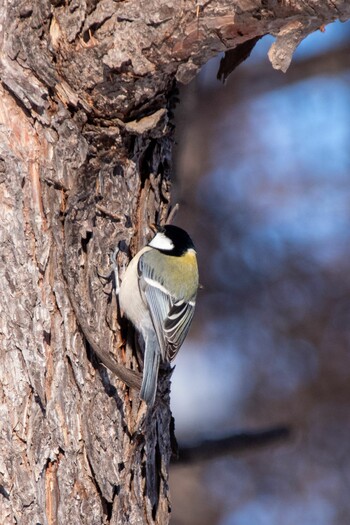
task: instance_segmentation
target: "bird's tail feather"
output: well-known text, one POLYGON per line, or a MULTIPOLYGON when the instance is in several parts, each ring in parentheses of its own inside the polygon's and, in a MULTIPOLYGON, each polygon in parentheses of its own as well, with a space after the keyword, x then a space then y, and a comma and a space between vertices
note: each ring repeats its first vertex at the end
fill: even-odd
POLYGON ((145 343, 144 363, 143 374, 143 378, 140 393, 140 398, 146 402, 149 407, 153 406, 155 400, 157 389, 158 375, 160 356, 156 337, 152 334, 151 336, 146 338, 145 343))

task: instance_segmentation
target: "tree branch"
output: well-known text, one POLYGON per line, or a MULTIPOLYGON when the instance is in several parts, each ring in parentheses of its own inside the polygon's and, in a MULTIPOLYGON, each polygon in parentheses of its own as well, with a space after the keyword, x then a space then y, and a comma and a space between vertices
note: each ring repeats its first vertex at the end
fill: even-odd
POLYGON ((179 456, 175 464, 188 464, 204 460, 214 459, 225 455, 240 452, 254 448, 270 445, 278 441, 285 441, 291 437, 291 432, 289 428, 285 426, 279 426, 263 430, 252 432, 244 432, 214 439, 207 439, 193 444, 185 445, 179 445, 179 456))
MULTIPOLYGON (((82 109, 93 117, 112 121, 117 118, 122 120, 132 133, 139 132, 139 125, 134 129, 130 122, 153 114, 159 118, 165 109, 165 99, 159 94, 167 91, 175 79, 187 84, 208 60, 223 51, 242 59, 242 47, 267 33, 277 37, 268 54, 274 68, 284 71, 288 69, 294 50, 302 39, 322 26, 338 19, 344 21, 350 18, 350 3, 342 0, 286 0, 282 2, 264 2, 240 0, 214 0, 196 5, 191 1, 151 0, 140 9, 139 1, 117 2, 106 0, 97 4, 89 11, 84 2, 77 5, 72 18, 68 5, 50 2, 50 32, 42 36, 42 27, 46 20, 45 10, 38 10, 25 17, 18 13, 18 22, 21 26, 20 35, 8 34, 6 45, 1 48, 0 67, 2 81, 26 108, 34 112, 40 122, 48 123, 47 111, 55 108, 59 99, 67 108, 82 109), (147 101, 140 96, 147 91, 147 101), (15 55, 15 49, 22 49, 15 55), (154 82, 148 82, 152 75, 154 82), (125 98, 125 88, 129 94, 125 98)), ((0 12, 5 27, 8 14, 4 7, 0 12)), ((144 123, 148 126, 157 125, 152 119, 144 123)))

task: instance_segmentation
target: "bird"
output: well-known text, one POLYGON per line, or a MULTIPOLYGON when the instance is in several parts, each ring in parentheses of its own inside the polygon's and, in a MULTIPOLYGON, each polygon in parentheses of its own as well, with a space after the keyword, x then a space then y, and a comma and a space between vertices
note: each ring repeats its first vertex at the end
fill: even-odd
POLYGON ((126 268, 119 290, 119 303, 122 313, 133 325, 144 341, 144 362, 140 397, 151 408, 154 404, 157 390, 159 366, 161 361, 169 363, 174 359, 184 341, 190 327, 194 313, 199 282, 197 258, 194 244, 187 232, 179 227, 169 224, 158 228, 155 235, 148 244, 137 253, 126 268))

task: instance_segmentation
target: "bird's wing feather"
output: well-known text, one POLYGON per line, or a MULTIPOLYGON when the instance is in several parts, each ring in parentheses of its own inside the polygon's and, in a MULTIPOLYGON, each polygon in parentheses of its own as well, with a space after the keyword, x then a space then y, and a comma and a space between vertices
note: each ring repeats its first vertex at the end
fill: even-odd
POLYGON ((171 300, 170 296, 162 292, 147 281, 144 291, 151 315, 152 320, 160 347, 162 359, 167 359, 168 349, 168 345, 163 328, 164 324, 164 321, 171 306, 171 300))
POLYGON ((193 318, 195 302, 193 301, 188 302, 183 300, 180 300, 173 304, 164 323, 164 329, 165 337, 168 343, 167 354, 168 359, 171 360, 175 357, 183 342, 186 336, 193 318))
POLYGON ((176 355, 186 336, 194 314, 194 301, 189 302, 182 300, 177 301, 163 285, 154 277, 152 268, 147 263, 144 258, 140 258, 139 265, 139 283, 140 289, 149 307, 152 320, 157 336, 161 352, 162 359, 168 361, 172 360, 176 355))

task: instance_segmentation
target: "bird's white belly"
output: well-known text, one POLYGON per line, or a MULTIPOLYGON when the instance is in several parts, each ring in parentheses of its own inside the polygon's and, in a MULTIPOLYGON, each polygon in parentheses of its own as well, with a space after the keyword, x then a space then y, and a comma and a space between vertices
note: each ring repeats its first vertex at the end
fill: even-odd
MULTIPOLYGON (((137 268, 139 257, 135 257, 130 263, 125 272, 119 294, 119 299, 120 307, 125 316, 129 319, 138 331, 142 331, 145 329, 153 329, 153 325, 151 319, 148 309, 141 296, 138 283, 138 275, 137 268)), ((140 251, 140 257, 142 254, 140 251)))

